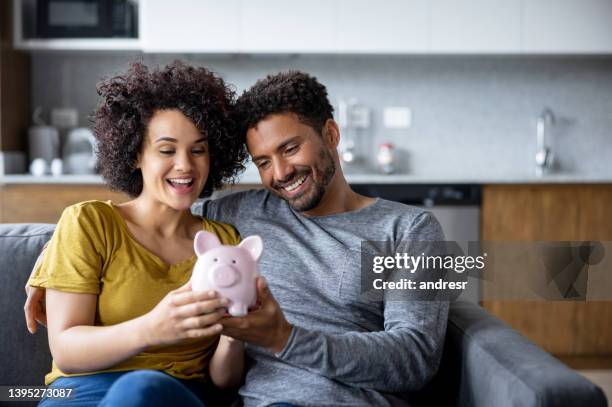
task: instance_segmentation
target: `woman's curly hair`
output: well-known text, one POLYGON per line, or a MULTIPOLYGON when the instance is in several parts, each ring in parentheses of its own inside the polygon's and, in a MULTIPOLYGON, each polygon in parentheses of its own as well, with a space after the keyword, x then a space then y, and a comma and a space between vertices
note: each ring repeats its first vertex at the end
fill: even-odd
POLYGON ((145 138, 148 123, 156 111, 176 108, 192 121, 202 134, 208 138, 210 157, 210 169, 207 181, 199 196, 206 196, 227 181, 233 182, 237 174, 244 169, 246 150, 242 138, 237 136, 232 114, 235 93, 220 78, 206 68, 189 66, 178 60, 163 68, 150 69, 142 63, 132 63, 126 74, 106 79, 97 84, 97 90, 102 99, 93 115, 95 135, 98 141, 97 156, 103 178, 112 189, 122 191, 134 198, 142 192, 143 182, 141 171, 135 166, 145 138))
POLYGON ((239 133, 244 140, 247 131, 255 126, 269 115, 287 113, 295 113, 301 122, 313 128, 320 134, 326 121, 333 118, 333 108, 329 102, 327 90, 316 78, 300 71, 293 70, 268 76, 264 79, 258 81, 238 98, 236 105, 235 116, 239 129, 239 133))

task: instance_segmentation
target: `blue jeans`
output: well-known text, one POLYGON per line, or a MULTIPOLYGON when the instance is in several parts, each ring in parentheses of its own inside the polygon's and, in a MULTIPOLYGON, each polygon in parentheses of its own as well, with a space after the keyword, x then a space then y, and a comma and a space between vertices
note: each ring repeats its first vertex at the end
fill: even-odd
POLYGON ((189 406, 203 407, 204 389, 205 385, 200 382, 177 379, 161 371, 147 370, 136 370, 136 371, 101 373, 89 375, 72 377, 59 377, 48 387, 53 388, 73 388, 74 399, 43 399, 38 405, 44 407, 77 406, 89 407, 100 406, 189 406))

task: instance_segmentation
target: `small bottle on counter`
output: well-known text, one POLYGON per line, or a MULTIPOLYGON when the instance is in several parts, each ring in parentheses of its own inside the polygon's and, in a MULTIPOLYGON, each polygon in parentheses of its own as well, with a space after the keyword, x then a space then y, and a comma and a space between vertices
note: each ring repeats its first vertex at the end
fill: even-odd
POLYGON ((391 174, 395 172, 394 159, 394 145, 389 142, 385 142, 380 144, 378 149, 377 160, 379 171, 384 174, 391 174))

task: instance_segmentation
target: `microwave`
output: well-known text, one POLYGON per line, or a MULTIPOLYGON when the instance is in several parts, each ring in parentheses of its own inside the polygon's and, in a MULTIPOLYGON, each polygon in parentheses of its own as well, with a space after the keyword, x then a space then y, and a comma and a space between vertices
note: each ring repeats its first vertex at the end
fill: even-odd
POLYGON ((36 6, 36 29, 38 38, 137 38, 137 18, 136 14, 137 6, 135 0, 38 0, 36 6))

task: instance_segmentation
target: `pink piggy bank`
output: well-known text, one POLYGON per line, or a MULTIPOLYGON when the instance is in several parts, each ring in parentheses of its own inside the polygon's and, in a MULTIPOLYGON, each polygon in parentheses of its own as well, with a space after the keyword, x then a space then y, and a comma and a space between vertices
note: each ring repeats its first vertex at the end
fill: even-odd
POLYGON ((198 257, 191 276, 192 287, 193 291, 213 290, 218 292, 220 296, 230 300, 228 311, 231 316, 245 316, 248 312, 248 308, 256 303, 256 295, 257 261, 260 257, 263 250, 263 241, 259 236, 255 235, 247 237, 237 246, 223 246, 215 234, 200 230, 196 235, 194 242, 194 249, 198 257))

